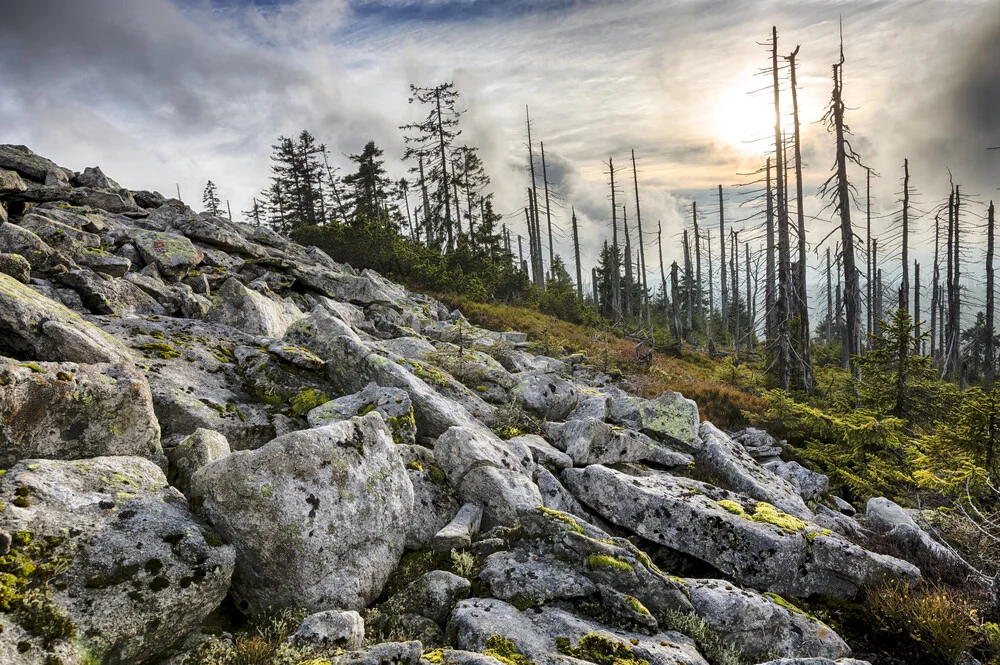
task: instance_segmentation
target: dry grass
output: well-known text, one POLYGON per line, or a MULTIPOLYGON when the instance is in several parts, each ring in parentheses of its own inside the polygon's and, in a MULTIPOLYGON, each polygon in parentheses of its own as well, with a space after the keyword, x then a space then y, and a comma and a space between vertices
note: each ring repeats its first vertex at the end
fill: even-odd
POLYGON ((762 399, 723 380, 722 361, 700 352, 684 351, 679 357, 656 352, 651 364, 636 361, 635 344, 606 332, 566 322, 532 309, 507 305, 477 303, 459 296, 440 296, 449 306, 459 308, 469 321, 484 328, 501 331, 512 330, 523 332, 543 351, 586 352, 592 364, 604 371, 618 370, 622 373, 629 389, 642 396, 654 397, 666 390, 676 391, 697 402, 702 418, 722 428, 735 428, 747 425, 743 412, 763 414, 766 405, 762 399))

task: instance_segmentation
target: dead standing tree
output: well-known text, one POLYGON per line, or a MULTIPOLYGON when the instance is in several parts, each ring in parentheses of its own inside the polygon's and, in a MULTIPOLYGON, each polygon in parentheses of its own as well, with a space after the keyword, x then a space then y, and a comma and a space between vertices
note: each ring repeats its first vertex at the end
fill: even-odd
POLYGON ((823 118, 836 140, 836 160, 833 173, 820 189, 824 195, 832 195, 835 212, 839 213, 841 232, 841 255, 844 277, 844 297, 846 313, 846 328, 844 344, 843 367, 849 367, 855 375, 856 367, 852 359, 860 352, 860 296, 858 274, 855 261, 854 236, 851 218, 852 195, 847 169, 849 161, 863 167, 847 137, 851 133, 845 121, 846 108, 843 98, 843 66, 845 61, 842 35, 839 62, 833 65, 833 86, 830 104, 823 118))

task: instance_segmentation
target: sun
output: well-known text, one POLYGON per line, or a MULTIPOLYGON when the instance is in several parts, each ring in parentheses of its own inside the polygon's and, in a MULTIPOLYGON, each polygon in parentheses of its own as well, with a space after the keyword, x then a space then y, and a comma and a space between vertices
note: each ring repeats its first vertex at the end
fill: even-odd
POLYGON ((720 142, 749 152, 760 153, 768 145, 767 138, 773 136, 774 118, 773 107, 765 93, 747 94, 757 80, 748 76, 740 78, 738 83, 723 90, 715 103, 713 134, 720 142))

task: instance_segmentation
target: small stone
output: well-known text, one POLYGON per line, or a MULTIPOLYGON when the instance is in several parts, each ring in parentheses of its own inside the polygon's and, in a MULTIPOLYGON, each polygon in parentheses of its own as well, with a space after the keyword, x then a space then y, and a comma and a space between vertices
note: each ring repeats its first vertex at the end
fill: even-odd
POLYGON ((462 549, 470 546, 472 538, 479 530, 483 512, 480 505, 472 503, 464 504, 454 519, 434 536, 431 542, 432 549, 436 551, 448 551, 454 549, 462 549))
POLYGON ((324 650, 340 648, 347 650, 358 650, 364 645, 365 627, 363 618, 355 611, 328 610, 314 614, 306 618, 295 632, 289 637, 288 641, 299 646, 312 646, 324 650))

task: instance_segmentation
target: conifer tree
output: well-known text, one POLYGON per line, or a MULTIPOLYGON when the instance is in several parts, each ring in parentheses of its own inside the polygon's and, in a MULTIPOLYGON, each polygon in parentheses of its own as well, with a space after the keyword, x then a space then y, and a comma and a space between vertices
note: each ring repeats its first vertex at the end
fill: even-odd
POLYGON ((203 203, 207 212, 216 217, 220 216, 221 208, 221 201, 218 195, 216 186, 212 180, 208 180, 203 193, 203 203))

